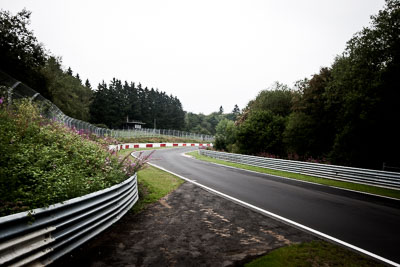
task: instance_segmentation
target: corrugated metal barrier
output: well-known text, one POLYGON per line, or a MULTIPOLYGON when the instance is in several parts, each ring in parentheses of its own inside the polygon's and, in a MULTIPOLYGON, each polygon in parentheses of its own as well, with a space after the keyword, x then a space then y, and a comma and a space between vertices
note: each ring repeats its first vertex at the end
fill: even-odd
POLYGON ((0 265, 11 266, 35 265, 40 266, 49 264, 60 257, 66 254, 86 241, 95 236, 118 220, 138 201, 137 174, 121 183, 106 189, 50 206, 47 208, 42 208, 36 209, 30 212, 23 212, 16 214, 5 216, 0 218, 0 265))
POLYGON ((214 158, 237 163, 276 170, 302 174, 331 179, 353 182, 391 188, 400 188, 400 173, 357 168, 333 165, 322 164, 279 159, 261 157, 246 155, 213 151, 204 149, 199 149, 200 154, 214 158))

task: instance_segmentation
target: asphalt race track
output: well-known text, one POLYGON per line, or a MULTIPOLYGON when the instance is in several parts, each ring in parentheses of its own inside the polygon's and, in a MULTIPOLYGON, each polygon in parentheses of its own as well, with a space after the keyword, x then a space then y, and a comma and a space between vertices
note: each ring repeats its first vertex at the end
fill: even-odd
POLYGON ((175 148, 171 149, 158 150, 154 153, 150 162, 172 172, 192 180, 203 185, 267 211, 271 212, 358 247, 400 264, 400 201, 363 194, 344 190, 265 175, 216 165, 182 156, 182 153, 193 150, 193 148, 175 148))

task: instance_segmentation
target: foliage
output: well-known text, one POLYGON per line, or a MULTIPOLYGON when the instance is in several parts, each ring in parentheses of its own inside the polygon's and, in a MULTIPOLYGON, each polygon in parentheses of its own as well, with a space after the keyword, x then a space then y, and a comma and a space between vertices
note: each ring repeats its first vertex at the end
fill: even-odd
POLYGON ((286 153, 283 135, 288 114, 290 114, 293 100, 298 94, 285 85, 276 82, 271 88, 260 92, 254 100, 250 101, 242 113, 237 112, 239 107, 235 106, 232 112, 236 121, 235 125, 229 124, 225 121, 221 121, 218 127, 215 145, 216 148, 233 152, 238 152, 252 154, 268 153, 282 156, 286 153))
POLYGON ((201 134, 214 135, 216 134, 216 128, 219 122, 223 120, 223 119, 227 119, 233 121, 240 115, 240 111, 239 106, 235 105, 231 113, 223 113, 223 109, 221 105, 218 112, 213 112, 209 115, 205 115, 201 113, 197 114, 190 112, 186 113, 185 118, 185 131, 199 133, 201 134))
POLYGON ((124 180, 138 170, 144 164, 145 158, 132 162, 127 159, 120 161, 115 154, 108 151, 108 144, 113 140, 101 140, 97 137, 80 131, 71 130, 57 123, 49 121, 40 116, 37 108, 28 101, 22 101, 6 109, 6 104, 3 99, 0 108, 0 126, 2 130, 0 134, 0 216, 45 206, 109 187, 124 180))
POLYGON ((268 152, 277 155, 283 155, 285 151, 283 140, 283 132, 285 128, 286 119, 284 117, 274 114, 268 110, 252 111, 247 119, 241 124, 238 130, 237 138, 239 146, 241 152, 249 154, 256 154, 260 152, 268 152))
POLYGON ((15 15, 13 15, 6 11, 0 10, 0 69, 6 72, 10 75, 25 83, 29 84, 37 91, 46 97, 49 97, 49 92, 46 90, 44 77, 40 73, 40 69, 45 63, 47 56, 44 49, 33 34, 28 28, 31 12, 24 9, 15 15))
POLYGON ((261 91, 255 99, 249 102, 247 109, 254 111, 267 110, 272 112, 273 114, 285 117, 290 114, 292 105, 292 100, 294 92, 286 85, 276 82, 273 86, 265 90, 261 91))
POLYGON ((331 70, 327 68, 322 68, 319 74, 314 74, 311 80, 305 79, 296 83, 300 93, 293 98, 293 112, 289 115, 287 125, 284 134, 285 142, 288 148, 288 153, 296 153, 300 158, 315 157, 321 157, 327 155, 332 147, 335 134, 335 130, 333 126, 334 114, 327 111, 326 106, 327 98, 326 100, 325 89, 331 80, 331 70))
MULTIPOLYGON (((78 73, 74 78, 70 67, 67 72, 63 71, 61 65, 61 59, 50 55, 37 40, 32 31, 28 29, 31 12, 24 9, 13 16, 7 11, 0 11, 0 69, 15 79, 21 81, 29 86, 57 105, 65 114, 78 119, 85 120, 89 120, 89 107, 91 100, 92 92, 89 86, 83 86, 78 73)), ((87 80, 87 85, 91 85, 87 80)), ((12 86, 12 83, 7 86, 12 86)))
POLYGON ((216 127, 215 144, 215 148, 219 150, 223 150, 232 151, 232 146, 234 146, 235 145, 237 132, 234 122, 225 118, 225 119, 221 120, 216 127))
POLYGON ((355 166, 381 168, 383 162, 391 162, 398 166, 400 165, 400 158, 398 154, 400 143, 395 129, 400 122, 400 117, 396 114, 397 104, 400 94, 398 87, 400 83, 400 26, 400 1, 387 0, 385 9, 380 11, 377 15, 372 17, 371 26, 357 33, 348 43, 344 54, 336 59, 332 67, 332 80, 326 88, 327 104, 329 112, 337 114, 335 120, 336 135, 330 156, 335 163, 355 166))
MULTIPOLYGON (((83 86, 78 75, 74 77, 63 71, 61 67, 62 62, 60 58, 50 57, 41 71, 47 81, 47 87, 52 96, 52 102, 67 115, 73 118, 85 121, 88 121, 90 117, 89 108, 92 98, 93 93, 90 87, 83 86)), ((87 81, 88 86, 91 84, 87 81)))

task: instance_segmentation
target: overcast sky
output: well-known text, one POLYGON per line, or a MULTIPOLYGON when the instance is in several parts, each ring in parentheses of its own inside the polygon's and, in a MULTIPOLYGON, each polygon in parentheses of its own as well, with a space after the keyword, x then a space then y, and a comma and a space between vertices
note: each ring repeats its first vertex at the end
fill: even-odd
POLYGON ((330 66, 336 55, 343 53, 347 41, 358 31, 369 25, 371 15, 376 14, 384 5, 384 0, 245 0, 241 1, 231 0, 194 1, 186 0, 107 1, 57 0, 0 0, 0 8, 14 13, 25 8, 32 11, 30 28, 38 39, 54 55, 62 57, 64 69, 69 67, 84 80, 88 78, 94 88, 102 79, 108 83, 113 77, 163 91, 178 97, 186 111, 208 114, 219 109, 221 105, 229 113, 237 103, 241 109, 262 90, 268 88, 276 81, 292 86, 297 81, 318 72, 321 67, 330 66))

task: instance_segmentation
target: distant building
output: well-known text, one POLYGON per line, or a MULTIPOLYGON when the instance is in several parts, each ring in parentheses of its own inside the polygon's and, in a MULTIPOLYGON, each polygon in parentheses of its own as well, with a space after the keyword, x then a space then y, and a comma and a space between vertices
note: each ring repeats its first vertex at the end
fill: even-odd
POLYGON ((123 128, 126 129, 126 128, 131 129, 140 129, 143 127, 141 126, 147 124, 140 121, 134 120, 129 120, 129 118, 127 115, 126 121, 123 125, 123 128))

